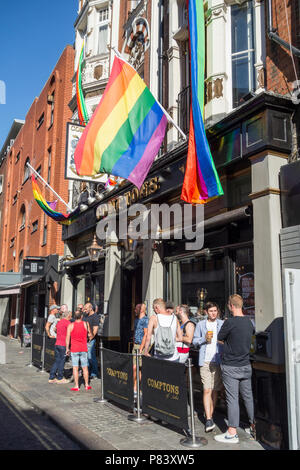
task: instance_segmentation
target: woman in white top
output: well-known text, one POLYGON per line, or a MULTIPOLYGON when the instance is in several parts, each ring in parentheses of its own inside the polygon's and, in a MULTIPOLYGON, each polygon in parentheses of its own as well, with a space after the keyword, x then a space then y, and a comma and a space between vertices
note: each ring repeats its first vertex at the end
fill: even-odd
POLYGON ((153 303, 153 309, 156 314, 151 316, 149 320, 148 328, 147 337, 145 345, 145 355, 150 356, 149 352, 148 352, 151 340, 151 336, 154 334, 155 340, 156 338, 159 326, 164 327, 171 327, 172 334, 174 346, 174 353, 171 355, 164 355, 160 354, 156 351, 154 346, 154 357, 175 362, 179 361, 179 354, 176 347, 176 341, 182 341, 182 332, 180 328, 180 324, 174 314, 170 314, 166 311, 164 299, 155 299, 153 303))

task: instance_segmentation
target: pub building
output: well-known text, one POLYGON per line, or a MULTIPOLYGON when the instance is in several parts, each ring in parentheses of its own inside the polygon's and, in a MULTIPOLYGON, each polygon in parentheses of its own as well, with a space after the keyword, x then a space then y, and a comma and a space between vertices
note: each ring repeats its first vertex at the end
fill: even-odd
POLYGON ((229 294, 238 293, 244 298, 244 312, 254 320, 256 329, 256 353, 252 355, 253 379, 257 417, 262 435, 276 446, 287 444, 286 397, 285 389, 282 296, 279 238, 281 223, 279 176, 280 168, 287 163, 292 144, 291 119, 295 107, 291 101, 267 92, 262 92, 244 103, 207 131, 211 150, 225 195, 205 204, 204 243, 200 250, 185 251, 185 239, 153 240, 119 240, 116 233, 105 241, 97 240, 99 247, 99 260, 92 262, 87 250, 93 245, 97 223, 103 214, 102 208, 109 203, 115 204, 118 196, 125 196, 128 207, 134 203, 151 204, 179 204, 187 153, 187 142, 182 142, 171 151, 156 159, 140 191, 127 181, 112 191, 103 193, 103 199, 87 208, 73 224, 63 227, 63 239, 66 243, 65 258, 60 262, 64 272, 63 289, 64 301, 72 300, 73 310, 80 303, 90 301, 98 305, 99 311, 105 319, 102 335, 105 346, 128 353, 131 346, 135 304, 146 301, 149 316, 152 312, 152 301, 159 296, 176 304, 187 303, 196 317, 202 314, 205 301, 215 301, 220 305, 222 316, 228 315, 227 302, 229 294))

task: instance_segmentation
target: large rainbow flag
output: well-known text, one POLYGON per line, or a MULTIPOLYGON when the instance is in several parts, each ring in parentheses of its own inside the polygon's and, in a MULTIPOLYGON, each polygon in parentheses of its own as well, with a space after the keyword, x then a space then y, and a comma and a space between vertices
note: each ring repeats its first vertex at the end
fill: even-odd
POLYGON ((88 121, 88 114, 82 89, 82 65, 83 59, 84 43, 83 43, 79 59, 79 62, 77 70, 76 79, 76 95, 77 103, 78 117, 80 124, 86 126, 86 125, 88 121))
POLYGON ((203 120, 204 104, 204 77, 205 55, 205 28, 203 0, 188 0, 189 32, 191 56, 191 96, 190 127, 188 151, 184 181, 180 198, 189 203, 204 203, 214 198, 224 194, 213 160, 206 136, 203 120))
POLYGON ((158 152, 164 138, 167 123, 167 119, 158 103, 147 87, 145 83, 131 66, 119 57, 115 57, 110 77, 103 96, 81 137, 77 145, 74 156, 77 174, 85 176, 89 176, 101 173, 107 173, 127 179, 140 188, 158 152))
POLYGON ((53 203, 46 201, 41 193, 35 177, 33 175, 31 176, 32 182, 32 188, 34 197, 36 201, 42 210, 50 217, 54 220, 63 225, 69 225, 75 221, 79 217, 80 213, 80 209, 76 208, 75 210, 68 214, 64 214, 60 212, 55 211, 52 207, 53 207, 53 203))

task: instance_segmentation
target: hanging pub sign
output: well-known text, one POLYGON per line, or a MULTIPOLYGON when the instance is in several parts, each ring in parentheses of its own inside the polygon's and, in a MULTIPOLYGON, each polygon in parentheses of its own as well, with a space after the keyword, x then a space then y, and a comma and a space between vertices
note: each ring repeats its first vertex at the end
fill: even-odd
POLYGON ((154 417, 162 420, 181 429, 188 429, 187 406, 187 392, 186 369, 185 364, 176 363, 169 361, 156 359, 142 356, 142 389, 143 395, 142 408, 142 412, 154 417))
POLYGON ((44 276, 45 274, 45 259, 33 258, 28 258, 23 261, 23 275, 44 276))
POLYGON ((106 183, 108 176, 107 174, 99 174, 92 176, 81 176, 77 174, 75 165, 74 156, 75 150, 79 140, 85 128, 84 126, 76 124, 71 123, 67 123, 66 151, 65 158, 65 179, 85 181, 96 183, 106 183))
POLYGON ((116 402, 129 408, 133 408, 133 368, 132 355, 113 351, 105 349, 103 349, 104 377, 103 376, 104 388, 104 398, 116 402))

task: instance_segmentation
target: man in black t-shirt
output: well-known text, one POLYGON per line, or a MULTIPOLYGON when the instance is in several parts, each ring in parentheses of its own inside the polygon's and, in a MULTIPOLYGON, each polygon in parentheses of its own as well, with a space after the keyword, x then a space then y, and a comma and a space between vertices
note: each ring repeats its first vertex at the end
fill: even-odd
POLYGON ((230 296, 228 302, 228 307, 233 316, 224 322, 218 334, 218 340, 224 344, 223 355, 221 363, 222 377, 225 389, 228 413, 228 430, 223 434, 215 436, 216 441, 228 443, 239 443, 239 439, 237 433, 240 418, 239 399, 239 390, 244 401, 250 424, 250 431, 253 437, 255 433, 254 414, 254 407, 251 383, 252 370, 250 362, 250 348, 253 335, 255 331, 252 323, 248 317, 244 316, 242 311, 243 303, 243 298, 236 294, 230 296))
POLYGON ((99 317, 94 311, 93 307, 91 303, 88 303, 84 305, 83 311, 84 313, 83 321, 89 323, 90 328, 92 335, 88 344, 88 355, 89 367, 90 379, 98 378, 98 364, 96 356, 96 336, 98 332, 99 324, 99 317))

